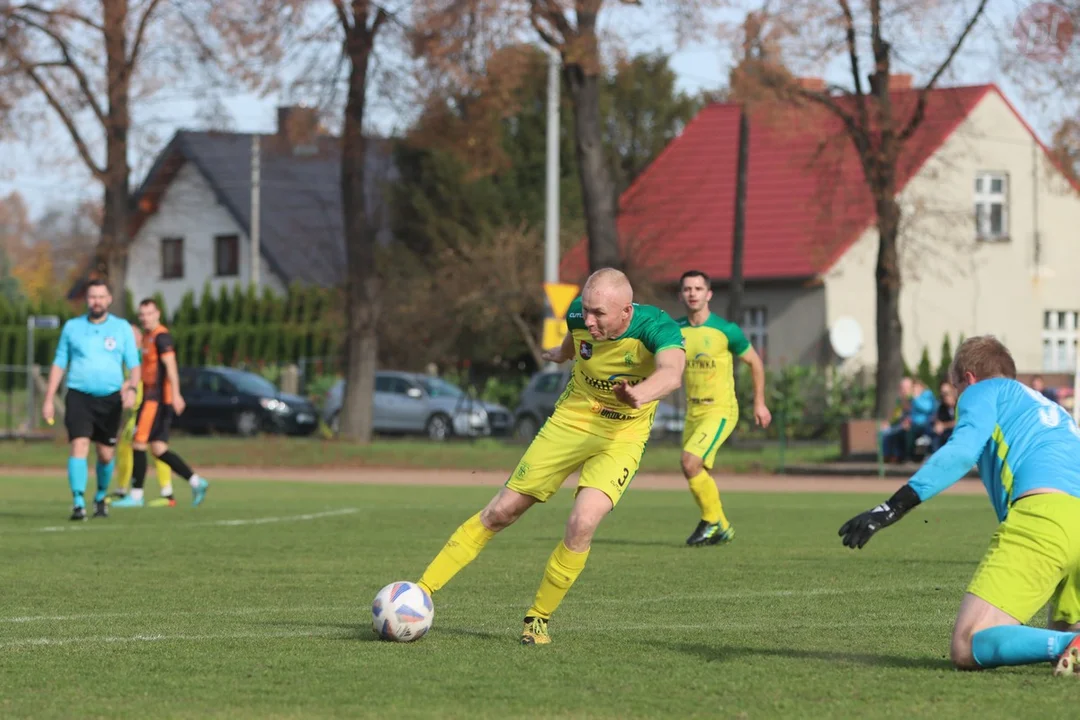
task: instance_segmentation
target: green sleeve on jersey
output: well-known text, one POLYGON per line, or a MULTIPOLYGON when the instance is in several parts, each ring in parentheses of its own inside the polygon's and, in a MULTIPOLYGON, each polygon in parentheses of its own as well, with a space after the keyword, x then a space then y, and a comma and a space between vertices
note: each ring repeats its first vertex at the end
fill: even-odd
POLYGON ((657 308, 650 308, 654 314, 644 326, 639 337, 647 349, 655 355, 665 349, 674 348, 685 349, 685 340, 678 324, 665 312, 657 308))
POLYGON ((583 315, 582 300, 579 295, 571 304, 567 312, 566 321, 569 332, 578 329, 585 329, 585 325, 583 315))
POLYGON ((733 354, 741 356, 752 346, 741 329, 733 323, 728 322, 724 332, 728 339, 730 349, 733 354))
POLYGON ((711 315, 706 324, 722 332, 728 338, 728 348, 731 353, 735 355, 740 356, 744 353, 752 346, 739 326, 734 323, 719 317, 715 315, 711 315))

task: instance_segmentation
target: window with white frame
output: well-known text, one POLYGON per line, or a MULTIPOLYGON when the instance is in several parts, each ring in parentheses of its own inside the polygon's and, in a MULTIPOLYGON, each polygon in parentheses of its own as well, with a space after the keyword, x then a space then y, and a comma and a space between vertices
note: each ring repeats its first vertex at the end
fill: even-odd
POLYGON ((1004 173, 983 172, 977 175, 975 181, 975 218, 977 239, 983 241, 1000 241, 1008 239, 1008 176, 1004 173))
POLYGON ((749 307, 744 310, 741 328, 749 341, 759 355, 764 359, 767 353, 767 309, 763 307, 749 307))
POLYGON ((1050 372, 1072 372, 1075 368, 1077 348, 1077 334, 1080 323, 1080 314, 1076 311, 1068 311, 1046 310, 1043 319, 1043 370, 1050 372))

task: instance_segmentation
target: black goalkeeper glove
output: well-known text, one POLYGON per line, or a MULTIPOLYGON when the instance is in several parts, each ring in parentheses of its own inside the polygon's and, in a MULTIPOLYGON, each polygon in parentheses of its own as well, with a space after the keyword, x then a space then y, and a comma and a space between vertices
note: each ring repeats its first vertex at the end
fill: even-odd
POLYGON ((877 531, 894 523, 922 501, 910 485, 905 484, 886 502, 847 521, 840 529, 838 534, 843 538, 843 545, 853 549, 864 547, 877 531))

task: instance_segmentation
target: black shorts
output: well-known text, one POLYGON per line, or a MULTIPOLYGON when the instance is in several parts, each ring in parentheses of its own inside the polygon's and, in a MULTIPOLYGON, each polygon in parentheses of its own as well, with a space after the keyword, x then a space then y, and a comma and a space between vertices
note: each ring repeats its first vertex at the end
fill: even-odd
POLYGON ((171 404, 166 404, 154 399, 144 399, 137 412, 134 438, 134 442, 140 443, 157 442, 168 442, 169 433, 174 416, 174 411, 171 404))
POLYGON ((120 392, 100 397, 69 389, 66 394, 65 403, 65 425, 68 432, 69 441, 78 438, 89 438, 92 442, 109 446, 115 446, 119 433, 123 410, 122 398, 120 392))

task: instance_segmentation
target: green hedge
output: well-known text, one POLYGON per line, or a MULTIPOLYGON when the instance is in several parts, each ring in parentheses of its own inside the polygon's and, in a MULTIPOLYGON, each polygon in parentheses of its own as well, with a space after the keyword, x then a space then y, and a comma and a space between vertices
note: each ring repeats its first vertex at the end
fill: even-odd
MULTIPOLYGON (((336 365, 342 351, 340 303, 336 291, 296 284, 282 297, 265 288, 260 295, 252 286, 212 292, 207 283, 197 301, 194 293, 188 292, 171 316, 159 292, 154 296, 174 337, 181 366, 218 364, 251 366, 297 362, 303 358, 316 358, 336 365)), ((0 297, 0 364, 23 365, 26 359, 26 322, 30 315, 58 315, 62 322, 84 311, 82 305, 60 301, 35 304, 13 304, 0 297)), ((34 362, 44 365, 52 362, 60 330, 37 330, 35 334, 34 362)), ((129 292, 129 318, 134 320, 133 300, 129 292)))

